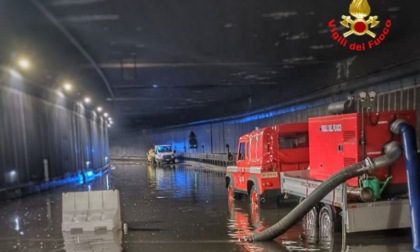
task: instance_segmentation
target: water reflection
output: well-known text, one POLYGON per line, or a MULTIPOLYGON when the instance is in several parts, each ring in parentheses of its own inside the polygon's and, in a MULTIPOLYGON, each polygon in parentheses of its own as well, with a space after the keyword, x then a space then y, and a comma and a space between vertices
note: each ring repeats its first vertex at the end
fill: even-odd
POLYGON ((381 244, 383 245, 367 245, 363 246, 357 245, 346 245, 342 252, 389 252, 412 251, 411 246, 411 244, 405 244, 407 245, 399 244, 391 245, 385 244, 381 244))
POLYGON ((412 251, 411 244, 410 230, 408 229, 355 233, 347 234, 344 238, 340 230, 336 230, 333 244, 329 243, 325 244, 319 243, 315 243, 305 239, 305 235, 303 222, 299 222, 286 232, 271 242, 255 243, 244 243, 240 239, 255 233, 263 231, 276 223, 291 211, 296 205, 296 203, 288 202, 284 202, 278 206, 272 205, 266 205, 255 209, 249 206, 249 201, 246 196, 239 200, 235 200, 228 197, 227 201, 228 209, 228 220, 227 225, 229 229, 228 234, 238 246, 239 246, 245 251, 296 251, 343 252, 377 252, 412 251))
POLYGON ((290 251, 287 248, 278 243, 274 241, 267 242, 261 243, 253 243, 243 242, 242 239, 251 235, 256 232, 260 232, 267 228, 267 226, 261 218, 261 213, 259 208, 252 208, 248 207, 248 203, 243 201, 235 201, 230 198, 228 200, 228 211, 229 217, 227 225, 229 229, 228 234, 238 246, 242 247, 246 251, 290 251))
MULTIPOLYGON (((148 166, 147 171, 149 186, 158 193, 157 198, 173 198, 177 199, 184 198, 192 198, 193 202, 197 201, 197 200, 213 196, 213 188, 219 185, 214 182, 224 176, 224 172, 201 169, 196 169, 178 164, 176 165, 166 165, 159 167, 148 166)), ((224 188, 217 188, 218 191, 224 188)))
POLYGON ((243 243, 239 239, 252 233, 262 231, 275 223, 289 213, 297 203, 281 204, 278 208, 275 204, 256 209, 250 209, 247 197, 232 202, 228 201, 223 171, 201 169, 179 164, 174 166, 155 167, 143 165, 119 165, 108 174, 100 176, 86 184, 81 185, 73 184, 47 192, 39 193, 12 201, 0 205, 0 251, 84 251, 92 251, 89 246, 100 248, 95 251, 154 251, 233 251, 321 251, 362 252, 369 251, 378 252, 411 251, 412 242, 409 230, 396 230, 388 232, 372 232, 348 235, 346 242, 341 240, 341 233, 337 229, 334 246, 324 246, 320 244, 310 244, 301 238, 302 224, 298 223, 291 229, 273 241, 261 243, 243 243), (61 231, 62 211, 61 192, 66 191, 87 191, 90 185, 92 190, 119 189, 121 194, 122 220, 128 224, 129 230, 127 235, 107 233, 64 234, 61 231))
POLYGON ((338 251, 338 247, 341 247, 341 252, 392 252, 396 251, 401 252, 407 251, 412 251, 412 247, 411 234, 410 229, 395 229, 397 230, 376 231, 372 232, 356 233, 348 235, 346 238, 341 239, 338 237, 335 238, 337 242, 334 245, 334 251, 338 251))
POLYGON ((64 241, 64 247, 65 251, 70 252, 76 251, 81 252, 92 252, 96 251, 109 252, 117 252, 122 251, 121 243, 122 239, 122 234, 121 230, 117 231, 108 231, 104 231, 94 232, 84 232, 78 233, 66 232, 62 232, 63 237, 64 241))

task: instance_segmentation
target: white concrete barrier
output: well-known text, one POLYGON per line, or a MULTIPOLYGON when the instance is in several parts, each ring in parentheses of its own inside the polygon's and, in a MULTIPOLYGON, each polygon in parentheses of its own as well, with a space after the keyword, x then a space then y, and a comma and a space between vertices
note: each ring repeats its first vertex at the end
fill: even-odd
POLYGON ((64 240, 64 250, 68 252, 92 252, 96 251, 105 252, 118 252, 122 251, 121 243, 122 241, 122 230, 117 231, 97 232, 85 232, 74 234, 70 232, 62 232, 64 240))
POLYGON ((62 194, 62 231, 70 231, 80 229, 83 231, 95 231, 101 229, 111 230, 116 229, 118 230, 122 228, 121 223, 120 198, 118 190, 105 190, 103 191, 73 192, 67 192, 62 194))

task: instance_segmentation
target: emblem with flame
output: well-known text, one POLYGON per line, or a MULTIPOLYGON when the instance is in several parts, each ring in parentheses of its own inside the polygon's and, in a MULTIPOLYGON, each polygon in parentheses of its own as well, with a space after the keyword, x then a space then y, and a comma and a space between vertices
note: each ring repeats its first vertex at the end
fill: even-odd
POLYGON ((345 27, 349 28, 350 30, 344 33, 342 36, 347 37, 353 34, 360 36, 367 34, 373 38, 375 38, 376 34, 369 30, 375 27, 381 22, 377 21, 378 16, 370 16, 366 21, 365 18, 369 16, 371 10, 367 0, 353 0, 349 7, 349 12, 354 18, 353 20, 352 17, 343 15, 340 23, 345 27))

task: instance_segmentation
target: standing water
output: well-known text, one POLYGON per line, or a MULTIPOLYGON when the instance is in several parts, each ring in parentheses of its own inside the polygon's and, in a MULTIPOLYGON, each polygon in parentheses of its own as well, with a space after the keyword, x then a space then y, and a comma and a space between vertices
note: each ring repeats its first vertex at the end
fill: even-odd
POLYGON ((86 184, 74 184, 3 203, 0 207, 0 251, 176 251, 334 251, 411 251, 411 240, 409 230, 398 230, 383 232, 371 232, 360 234, 350 234, 343 243, 340 232, 336 233, 335 244, 326 246, 315 245, 305 242, 301 223, 297 223, 294 227, 274 241, 259 243, 244 243, 239 240, 255 232, 259 232, 274 224, 289 212, 297 203, 296 201, 284 202, 279 207, 269 202, 259 209, 251 210, 246 196, 239 200, 229 201, 225 187, 224 168, 215 166, 209 167, 199 164, 194 165, 180 164, 157 167, 148 166, 146 162, 140 161, 136 163, 117 163, 110 172, 86 184), (87 232, 61 233, 61 192, 115 189, 120 190, 122 222, 127 224, 125 230, 117 232, 99 231, 95 233, 87 232))

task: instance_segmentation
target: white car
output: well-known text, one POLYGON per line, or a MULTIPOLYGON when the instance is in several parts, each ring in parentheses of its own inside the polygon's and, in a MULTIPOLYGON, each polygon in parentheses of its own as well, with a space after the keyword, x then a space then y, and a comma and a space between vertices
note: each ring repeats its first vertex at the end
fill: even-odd
POLYGON ((157 165, 159 165, 164 162, 167 163, 175 163, 175 159, 176 159, 175 155, 175 151, 172 150, 172 146, 170 145, 155 145, 154 150, 154 160, 157 165))

